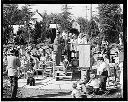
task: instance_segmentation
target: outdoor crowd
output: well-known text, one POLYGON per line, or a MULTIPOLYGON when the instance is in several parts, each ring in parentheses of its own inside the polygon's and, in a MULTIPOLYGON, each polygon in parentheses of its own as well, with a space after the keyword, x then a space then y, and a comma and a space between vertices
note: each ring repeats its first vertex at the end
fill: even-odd
MULTIPOLYGON (((73 58, 74 58, 78 59, 79 55, 78 53, 79 51, 79 44, 87 44, 86 34, 79 34, 79 36, 75 34, 63 32, 61 35, 60 32, 57 32, 55 40, 53 45, 43 44, 38 46, 34 45, 36 46, 29 45, 29 46, 18 45, 20 46, 7 47, 3 49, 3 70, 5 73, 8 72, 9 80, 10 78, 11 88, 12 92, 11 97, 14 98, 16 97, 18 86, 18 78, 22 77, 19 75, 26 75, 25 73, 29 72, 33 73, 28 77, 25 77, 29 79, 27 79, 27 83, 28 85, 30 80, 32 80, 33 84, 32 85, 36 84, 35 83, 35 81, 33 75, 36 71, 36 69, 41 68, 47 68, 46 63, 50 61, 55 61, 56 64, 54 65, 59 66, 61 62, 62 62, 65 68, 65 75, 67 70, 66 70, 73 58)), ((100 90, 106 91, 106 83, 107 81, 109 86, 110 69, 109 64, 109 60, 107 54, 105 54, 101 52, 97 58, 95 62, 96 62, 96 65, 92 67, 97 70, 96 72, 92 71, 90 73, 90 78, 85 77, 85 80, 83 80, 76 84, 75 82, 73 85, 72 97, 77 98, 81 97, 80 91, 81 91, 87 94, 92 94, 93 91, 95 94, 100 90), (81 86, 81 88, 78 87, 81 86)), ((116 69, 115 72, 115 76, 119 78, 121 86, 123 86, 123 74, 122 76, 123 70, 123 62, 119 63, 119 60, 117 59, 118 60, 115 64, 115 69, 119 68, 120 72, 120 73, 118 76, 116 69)), ((114 58, 118 57, 118 52, 117 54, 114 58)), ((92 66, 94 64, 93 62, 92 66)), ((115 80, 116 82, 116 77, 115 80)))
POLYGON ((112 85, 110 85, 110 79, 111 78, 113 77, 114 79, 111 79, 112 80, 113 80, 113 84, 115 88, 120 87, 117 85, 120 85, 121 94, 120 94, 122 98, 123 96, 123 61, 119 61, 119 57, 117 52, 115 53, 115 57, 112 57, 112 62, 110 65, 110 61, 108 57, 104 52, 102 55, 100 51, 96 60, 96 64, 93 64, 91 71, 89 72, 90 76, 90 77, 89 79, 86 75, 85 78, 81 80, 76 83, 73 83, 73 84, 72 88, 73 86, 72 97, 75 98, 82 98, 83 96, 83 94, 87 96, 85 97, 94 97, 92 96, 97 95, 101 93, 103 94, 107 94, 109 92, 108 88, 112 85), (113 72, 112 69, 112 68, 113 67, 113 68, 113 72), (111 68, 110 66, 111 66, 112 66, 111 68))

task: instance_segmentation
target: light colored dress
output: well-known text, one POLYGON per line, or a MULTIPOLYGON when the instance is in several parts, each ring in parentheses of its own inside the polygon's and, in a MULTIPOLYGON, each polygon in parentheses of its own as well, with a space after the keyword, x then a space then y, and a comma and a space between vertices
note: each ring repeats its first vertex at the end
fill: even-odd
POLYGON ((79 90, 77 89, 73 89, 72 93, 71 94, 72 98, 81 98, 81 94, 79 90))

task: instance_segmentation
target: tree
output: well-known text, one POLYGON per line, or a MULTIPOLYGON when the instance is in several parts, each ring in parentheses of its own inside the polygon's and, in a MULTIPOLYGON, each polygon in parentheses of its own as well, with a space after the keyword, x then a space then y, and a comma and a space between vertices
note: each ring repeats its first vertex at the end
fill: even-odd
POLYGON ((78 24, 80 25, 80 29, 81 33, 87 33, 88 29, 88 20, 82 17, 78 17, 77 20, 78 24))
POLYGON ((89 22, 88 27, 88 34, 91 40, 94 36, 95 38, 100 32, 97 24, 92 18, 89 22))
POLYGON ((42 29, 41 31, 42 27, 41 29, 41 23, 40 22, 36 22, 35 26, 34 31, 31 36, 32 38, 32 43, 37 44, 39 39, 40 38, 41 38, 42 29))
POLYGON ((16 4, 4 4, 3 7, 3 26, 9 25, 13 25, 17 23, 21 18, 20 11, 18 8, 18 5, 16 4))
POLYGON ((23 36, 25 39, 25 41, 30 42, 30 41, 31 37, 30 39, 31 32, 31 28, 30 24, 31 26, 30 22, 31 18, 34 14, 35 13, 31 12, 31 8, 30 5, 26 4, 25 6, 22 6, 21 13, 20 15, 22 16, 21 22, 25 25, 25 32, 23 36))
POLYGON ((20 25, 22 24, 23 25, 24 23, 26 30, 27 31, 23 33, 25 34, 21 36, 25 36, 24 37, 27 42, 29 37, 28 35, 28 31, 27 33, 30 24, 29 23, 30 20, 32 15, 33 15, 33 14, 30 9, 32 9, 28 6, 30 5, 27 5, 23 6, 21 10, 19 9, 18 8, 18 4, 4 4, 3 7, 3 43, 7 43, 6 44, 10 41, 14 39, 13 36, 13 29, 12 25, 20 25))
POLYGON ((119 4, 99 4, 99 8, 98 6, 99 12, 100 25, 101 29, 103 35, 104 34, 106 40, 110 43, 119 43, 119 36, 121 29, 122 22, 121 19, 121 9, 119 4))
POLYGON ((62 30, 70 30, 71 28, 71 12, 70 14, 69 9, 72 9, 67 6, 69 5, 65 4, 64 6, 63 4, 62 11, 64 11, 60 14, 59 18, 60 24, 62 28, 62 30))
POLYGON ((18 31, 17 32, 16 36, 14 40, 14 43, 17 45, 23 45, 27 44, 27 43, 24 37, 25 32, 25 28, 23 27, 19 27, 18 31))
POLYGON ((47 31, 49 27, 50 22, 50 18, 48 14, 46 13, 48 12, 44 12, 44 14, 42 14, 42 21, 40 22, 41 26, 41 42, 44 42, 45 38, 46 40, 47 35, 47 31))
POLYGON ((11 40, 13 39, 13 30, 12 25, 17 24, 17 23, 21 18, 20 14, 20 10, 18 9, 18 5, 16 4, 4 4, 3 7, 3 43, 6 44, 11 40))

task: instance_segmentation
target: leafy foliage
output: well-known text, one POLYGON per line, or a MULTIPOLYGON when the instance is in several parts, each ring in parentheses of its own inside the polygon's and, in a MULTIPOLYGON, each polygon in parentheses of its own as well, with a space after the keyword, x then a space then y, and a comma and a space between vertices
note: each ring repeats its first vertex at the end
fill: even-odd
POLYGON ((59 22, 62 28, 62 30, 67 30, 67 31, 71 29, 71 14, 68 10, 72 8, 69 8, 67 4, 65 5, 64 6, 62 9, 63 12, 59 15, 59 21, 61 22, 59 22))
POLYGON ((101 26, 102 32, 105 36, 105 39, 110 43, 117 43, 119 42, 118 37, 119 39, 119 34, 121 30, 122 23, 121 18, 121 9, 119 4, 99 4, 99 8, 98 6, 99 12, 99 17, 101 26))
POLYGON ((39 39, 40 37, 41 39, 41 34, 42 32, 41 27, 41 23, 40 22, 36 22, 35 27, 31 36, 33 40, 32 43, 37 44, 39 39))
POLYGON ((89 21, 82 17, 78 17, 77 20, 78 24, 80 25, 80 29, 81 33, 84 33, 88 31, 88 25, 89 21))
POLYGON ((16 24, 21 18, 20 14, 20 10, 18 9, 18 5, 16 4, 3 4, 3 26, 12 25, 16 24))
POLYGON ((18 5, 16 4, 3 4, 3 43, 6 44, 12 39, 13 35, 12 31, 13 33, 13 30, 12 25, 17 23, 21 18, 21 16, 19 16, 20 9, 19 11, 18 9, 18 5))
MULTIPOLYGON (((28 6, 30 5, 27 5, 23 6, 21 10, 19 9, 18 8, 18 4, 4 4, 3 7, 3 43, 6 44, 13 39, 13 32, 12 25, 19 25, 24 24, 25 26, 25 31, 23 35, 22 35, 25 40, 28 41, 28 31, 27 33, 29 26, 29 22, 33 14, 30 9, 32 9, 28 6)), ((18 35, 16 39, 19 40, 18 35)), ((20 35, 19 37, 21 37, 20 35)))
POLYGON ((89 22, 88 27, 88 34, 91 40, 94 36, 95 38, 100 32, 97 24, 92 18, 89 22))
POLYGON ((25 32, 25 28, 23 27, 19 27, 18 32, 17 30, 17 34, 14 40, 14 43, 17 45, 23 45, 27 44, 26 40, 25 39, 25 35, 24 37, 26 30, 25 32))

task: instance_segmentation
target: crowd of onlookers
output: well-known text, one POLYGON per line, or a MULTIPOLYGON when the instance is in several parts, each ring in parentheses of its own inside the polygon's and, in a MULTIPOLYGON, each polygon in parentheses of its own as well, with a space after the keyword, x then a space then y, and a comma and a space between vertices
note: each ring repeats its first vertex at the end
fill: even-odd
MULTIPOLYGON (((3 71, 8 71, 8 75, 10 76, 12 85, 14 84, 14 86, 13 86, 15 91, 13 91, 12 97, 16 97, 17 82, 18 79, 23 72, 26 73, 29 71, 33 73, 36 69, 41 68, 45 68, 47 62, 50 61, 55 61, 57 66, 60 65, 61 62, 63 62, 65 69, 65 75, 67 72, 67 68, 69 64, 72 60, 74 58, 78 59, 79 55, 78 53, 79 51, 79 44, 86 44, 88 43, 86 35, 81 33, 79 35, 70 33, 64 32, 61 34, 58 32, 57 31, 56 37, 54 41, 54 44, 43 44, 36 46, 38 45, 30 45, 26 46, 20 45, 18 46, 14 45, 10 47, 8 46, 3 49, 3 71), (19 74, 15 75, 17 69, 18 69, 18 73, 19 74), (64 57, 62 56, 63 54, 64 56, 64 57)), ((98 57, 94 58, 94 55, 91 51, 91 63, 90 80, 86 80, 88 79, 85 76, 85 80, 81 80, 78 84, 74 83, 73 86, 74 90, 72 92, 72 96, 75 98, 81 97, 80 92, 80 91, 85 93, 86 94, 92 94, 92 93, 96 94, 101 90, 104 92, 106 92, 106 82, 108 86, 109 84, 109 79, 111 76, 110 63, 110 59, 109 57, 106 49, 107 47, 105 46, 102 50, 98 52, 98 57), (80 86, 81 86, 81 88, 77 87, 80 86), (96 71, 92 70, 95 69, 96 71)), ((120 81, 121 87, 122 90, 123 82, 123 73, 123 62, 119 62, 118 51, 115 55, 114 60, 115 60, 114 69, 115 82, 117 81, 117 77, 120 81), (119 72, 120 74, 117 73, 119 72)), ((94 47, 94 51, 95 50, 99 47, 94 47)), ((29 81, 31 79, 28 79, 28 83, 29 81)))

